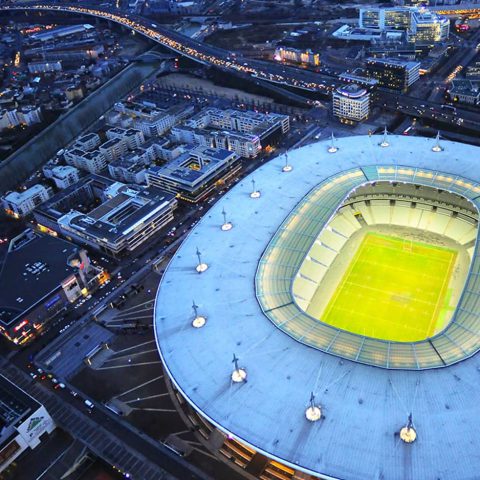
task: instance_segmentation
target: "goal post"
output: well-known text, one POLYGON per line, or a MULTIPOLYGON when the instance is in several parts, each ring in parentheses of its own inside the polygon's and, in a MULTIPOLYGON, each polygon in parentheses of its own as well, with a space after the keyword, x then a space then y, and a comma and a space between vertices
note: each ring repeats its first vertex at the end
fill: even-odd
POLYGON ((413 250, 413 241, 410 239, 405 239, 403 242, 403 250, 405 251, 412 252, 413 250))

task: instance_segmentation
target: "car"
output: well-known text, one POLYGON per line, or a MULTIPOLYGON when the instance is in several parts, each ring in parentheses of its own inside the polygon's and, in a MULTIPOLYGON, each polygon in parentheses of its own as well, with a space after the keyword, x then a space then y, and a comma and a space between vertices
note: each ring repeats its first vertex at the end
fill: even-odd
POLYGON ((86 399, 85 398, 84 403, 88 409, 92 409, 94 408, 94 404, 90 400, 86 399))
POLYGON ((57 379, 53 377, 51 379, 52 384, 57 385, 59 383, 57 379))
POLYGON ((33 380, 34 380, 36 379, 38 375, 33 372, 31 372, 30 375, 33 380))
POLYGON ((77 397, 78 396, 78 392, 77 392, 73 390, 71 390, 70 393, 73 397, 77 397))
POLYGON ((66 387, 64 383, 60 382, 61 383, 57 383, 54 387, 56 389, 65 389, 66 387))

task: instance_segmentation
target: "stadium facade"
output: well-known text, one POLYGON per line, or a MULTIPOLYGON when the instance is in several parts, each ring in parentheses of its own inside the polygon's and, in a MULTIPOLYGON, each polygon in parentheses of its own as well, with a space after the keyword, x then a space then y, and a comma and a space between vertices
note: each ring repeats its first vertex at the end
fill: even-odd
MULTIPOLYGON (((227 193, 200 221, 172 260, 162 280, 155 304, 155 333, 160 354, 182 410, 214 453, 229 459, 254 479, 362 479, 475 478, 478 474, 477 436, 480 420, 476 414, 479 395, 480 304, 479 261, 477 256, 478 208, 480 193, 479 148, 468 145, 426 138, 385 135, 352 137, 313 144, 290 153, 287 162, 281 156, 265 164, 227 193), (421 228, 458 245, 468 262, 462 288, 448 323, 432 336, 417 341, 401 342, 352 333, 322 322, 305 312, 304 289, 294 285, 305 273, 303 262, 320 259, 310 251, 313 247, 332 247, 324 232, 335 220, 337 232, 349 199, 368 226, 372 200, 382 200, 372 217, 389 213, 390 223, 408 218, 406 228, 411 228, 415 214, 421 228), (405 184, 407 189, 389 197, 375 198, 379 184, 393 188, 405 184), (429 205, 428 221, 423 219, 422 204, 429 205), (367 196, 360 200, 355 191, 367 196)), ((347 243, 347 237, 340 244, 337 255, 347 243)))

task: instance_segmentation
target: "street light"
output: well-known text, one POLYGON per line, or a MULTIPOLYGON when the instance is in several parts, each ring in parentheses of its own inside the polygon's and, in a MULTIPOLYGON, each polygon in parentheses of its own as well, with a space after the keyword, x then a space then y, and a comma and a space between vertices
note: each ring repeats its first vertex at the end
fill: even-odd
POLYGON ((197 246, 196 253, 198 259, 198 263, 196 267, 196 271, 199 273, 203 273, 204 272, 208 269, 208 265, 206 263, 202 262, 201 255, 201 253, 197 246))
POLYGON ((288 152, 285 152, 285 164, 282 169, 283 172, 289 172, 293 170, 293 168, 288 162, 288 152))
POLYGON ((400 438, 404 443, 408 443, 408 444, 412 443, 416 440, 417 436, 417 434, 413 426, 412 416, 411 412, 408 417, 407 425, 400 430, 400 438))
POLYGON ((382 147, 388 147, 390 144, 387 139, 388 131, 387 132, 387 128, 385 125, 383 136, 382 142, 379 145, 382 147))
POLYGON ((320 406, 315 404, 315 396, 313 392, 311 392, 311 395, 308 408, 305 411, 305 418, 311 422, 315 422, 321 419, 321 410, 320 406))
POLYGON ((433 147, 432 146, 432 151, 435 152, 439 152, 443 151, 443 149, 440 144, 439 142, 440 140, 440 132, 437 132, 437 134, 435 138, 435 143, 433 147))
POLYGON ((194 312, 194 318, 192 322, 192 326, 195 328, 202 328, 206 323, 206 317, 203 316, 198 314, 198 307, 195 303, 195 301, 193 301, 192 308, 194 312))
POLYGON ((246 382, 247 374, 247 373, 244 367, 239 367, 238 363, 238 359, 234 353, 232 362, 234 365, 234 369, 231 375, 231 378, 234 383, 239 383, 246 382))
POLYGON ((232 223, 227 221, 225 209, 223 207, 222 209, 222 213, 224 221, 221 227, 221 230, 224 231, 228 231, 232 229, 233 227, 232 223))
POLYGON ((256 180, 252 179, 252 186, 253 188, 251 194, 250 192, 250 197, 255 199, 260 197, 261 195, 260 191, 256 189, 255 181, 256 180))
POLYGON ((328 149, 329 154, 330 153, 334 153, 338 151, 338 147, 335 144, 335 138, 333 132, 331 134, 331 143, 328 149))

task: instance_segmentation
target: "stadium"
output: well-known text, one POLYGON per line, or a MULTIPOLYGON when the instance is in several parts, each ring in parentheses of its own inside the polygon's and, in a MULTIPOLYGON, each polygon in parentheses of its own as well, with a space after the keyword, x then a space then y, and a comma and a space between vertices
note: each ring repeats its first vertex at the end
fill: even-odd
POLYGON ((215 455, 231 462, 251 479, 475 479, 479 468, 477 432, 480 428, 477 406, 480 395, 480 363, 476 354, 480 347, 480 263, 477 256, 478 208, 480 201, 479 148, 443 140, 383 134, 329 140, 309 145, 266 163, 227 192, 190 233, 167 267, 156 297, 154 325, 158 348, 180 410, 215 455))

